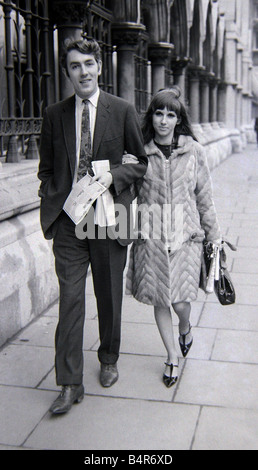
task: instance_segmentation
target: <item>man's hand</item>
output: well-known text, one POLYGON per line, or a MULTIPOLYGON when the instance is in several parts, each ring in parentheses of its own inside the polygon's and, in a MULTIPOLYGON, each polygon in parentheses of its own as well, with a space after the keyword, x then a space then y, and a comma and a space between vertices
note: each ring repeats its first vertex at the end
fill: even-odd
POLYGON ((90 184, 92 184, 96 181, 97 181, 108 189, 111 185, 113 181, 113 178, 111 173, 110 172, 106 172, 99 176, 93 176, 90 184))

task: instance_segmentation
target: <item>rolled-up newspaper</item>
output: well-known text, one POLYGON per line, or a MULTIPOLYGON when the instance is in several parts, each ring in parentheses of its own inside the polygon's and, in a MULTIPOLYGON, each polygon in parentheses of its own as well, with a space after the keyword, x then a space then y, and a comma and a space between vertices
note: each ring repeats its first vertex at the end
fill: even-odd
POLYGON ((218 275, 218 264, 217 264, 219 260, 219 247, 213 244, 212 249, 213 247, 213 252, 211 255, 211 263, 208 275, 207 283, 206 288, 206 293, 210 293, 214 292, 214 282, 218 275))
MULTIPOLYGON (((95 224, 103 227, 108 226, 112 226, 116 224, 114 201, 112 196, 109 190, 106 190, 97 200, 95 212, 95 224)), ((98 176, 110 170, 110 164, 109 160, 101 160, 97 161, 93 161, 92 164, 95 175, 98 176)))
POLYGON ((106 188, 101 184, 97 181, 91 184, 92 177, 88 174, 85 176, 74 185, 64 204, 63 209, 75 224, 78 225, 83 219, 86 216, 92 205, 102 194, 106 192, 106 188))
POLYGON ((219 280, 220 261, 220 247, 217 247, 216 253, 215 264, 215 273, 214 280, 217 281, 219 280))

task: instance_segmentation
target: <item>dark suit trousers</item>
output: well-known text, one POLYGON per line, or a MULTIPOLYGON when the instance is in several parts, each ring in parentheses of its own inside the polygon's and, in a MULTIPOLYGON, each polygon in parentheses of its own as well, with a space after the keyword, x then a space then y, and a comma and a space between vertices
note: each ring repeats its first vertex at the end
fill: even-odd
POLYGON ((83 370, 83 333, 85 314, 85 289, 88 266, 91 265, 95 295, 97 300, 100 345, 98 351, 98 357, 101 363, 112 364, 116 363, 119 355, 121 326, 121 314, 123 290, 123 272, 126 264, 127 248, 122 246, 116 241, 108 238, 102 239, 88 239, 80 240, 75 235, 75 225, 63 211, 56 222, 53 248, 55 259, 56 272, 58 277, 60 290, 59 309, 59 322, 57 326, 55 339, 56 353, 55 363, 56 371, 56 380, 58 385, 73 384, 82 384, 83 370))

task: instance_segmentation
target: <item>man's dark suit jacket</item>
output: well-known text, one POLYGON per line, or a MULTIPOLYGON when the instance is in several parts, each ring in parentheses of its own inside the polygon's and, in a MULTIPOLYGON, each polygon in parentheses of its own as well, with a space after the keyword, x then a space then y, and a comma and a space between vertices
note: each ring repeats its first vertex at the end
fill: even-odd
MULTIPOLYGON (((116 97, 101 90, 98 103, 93 144, 93 160, 109 160, 113 181, 110 189, 113 193, 115 202, 123 205, 128 209, 133 199, 130 190, 129 186, 138 180, 145 174, 147 166, 147 158, 145 153, 137 114, 133 106, 123 99, 116 97), (139 164, 122 164, 122 157, 125 151, 138 157, 139 164)), ((42 127, 40 147, 40 160, 38 176, 41 181, 39 192, 41 199, 41 223, 43 232, 46 239, 53 239, 53 224, 61 212, 63 205, 71 190, 75 171, 76 157, 75 112, 75 95, 65 100, 50 106, 45 109, 42 127)), ((121 244, 127 244, 126 239, 121 244)))

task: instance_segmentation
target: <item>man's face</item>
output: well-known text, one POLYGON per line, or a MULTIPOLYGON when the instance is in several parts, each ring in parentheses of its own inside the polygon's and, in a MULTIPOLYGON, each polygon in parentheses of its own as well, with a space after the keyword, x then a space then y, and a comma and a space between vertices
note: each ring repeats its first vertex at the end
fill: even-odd
POLYGON ((96 61, 95 57, 91 54, 85 54, 80 52, 76 50, 70 50, 67 55, 67 67, 68 75, 73 85, 75 92, 79 97, 83 99, 88 98, 94 94, 97 89, 98 85, 98 77, 101 73, 102 63, 96 61))

